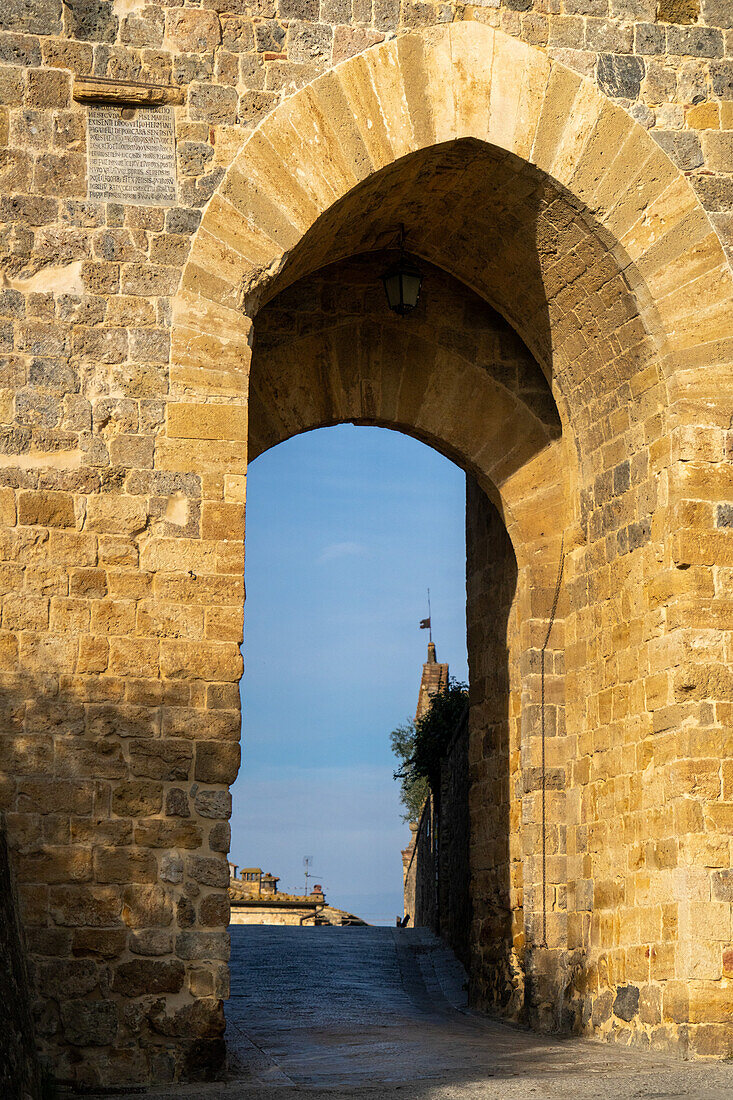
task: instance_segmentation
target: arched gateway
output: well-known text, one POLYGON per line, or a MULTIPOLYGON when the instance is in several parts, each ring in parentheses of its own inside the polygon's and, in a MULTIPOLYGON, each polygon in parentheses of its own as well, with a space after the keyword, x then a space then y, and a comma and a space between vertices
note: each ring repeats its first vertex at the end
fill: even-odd
POLYGON ((237 774, 246 459, 298 432, 343 421, 386 425, 416 435, 453 458, 467 471, 469 665, 471 670, 471 980, 475 1004, 544 1025, 713 1056, 730 1050, 731 890, 727 868, 732 817, 730 602, 724 591, 733 552, 730 467, 731 273, 717 237, 688 183, 648 134, 590 83, 537 49, 471 21, 399 36, 346 61, 284 101, 248 137, 207 207, 173 303, 172 354, 164 420, 153 428, 153 463, 123 483, 58 485, 58 499, 76 493, 77 535, 49 519, 47 494, 18 487, 18 524, 51 528, 44 539, 23 535, 26 558, 44 569, 75 554, 76 600, 94 602, 96 616, 129 614, 119 603, 142 601, 122 629, 84 632, 73 649, 56 638, 4 643, 4 666, 43 707, 44 734, 28 724, 9 738, 18 780, 8 827, 16 850, 23 911, 49 1026, 40 1036, 65 1077, 118 1083, 205 1072, 221 1060, 226 977, 227 787, 237 774), (426 271, 422 307, 405 321, 384 315, 379 279, 399 222, 426 271), (70 834, 46 838, 36 818, 42 797, 74 816, 70 834), (70 997, 91 1032, 83 1066, 64 1027, 70 997), (549 617, 562 564, 560 602, 552 630, 549 617), (63 959, 49 959, 45 945, 55 936, 63 959), (117 590, 101 591, 106 567, 117 590))

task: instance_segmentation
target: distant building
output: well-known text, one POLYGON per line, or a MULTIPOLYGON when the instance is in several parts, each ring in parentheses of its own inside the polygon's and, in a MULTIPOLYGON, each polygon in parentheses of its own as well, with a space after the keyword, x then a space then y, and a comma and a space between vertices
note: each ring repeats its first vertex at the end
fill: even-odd
POLYGON ((279 878, 256 867, 244 867, 237 878, 238 865, 229 862, 230 874, 229 895, 231 907, 230 924, 285 925, 365 925, 364 921, 350 913, 327 905, 323 886, 316 884, 308 895, 295 895, 278 892, 279 878))
POLYGON ((237 878, 238 865, 229 862, 230 880, 234 881, 238 890, 246 897, 275 896, 278 892, 279 877, 263 872, 261 868, 252 867, 242 868, 237 878))

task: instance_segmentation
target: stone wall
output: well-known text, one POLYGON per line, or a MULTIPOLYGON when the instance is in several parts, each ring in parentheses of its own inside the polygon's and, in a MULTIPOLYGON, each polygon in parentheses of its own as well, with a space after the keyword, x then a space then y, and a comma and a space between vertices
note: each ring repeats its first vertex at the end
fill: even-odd
MULTIPOLYGON (((6 204, 5 215, 18 229, 8 249, 22 278, 41 268, 32 237, 38 237, 41 250, 50 225, 65 226, 63 251, 55 253, 53 267, 90 259, 80 240, 84 231, 116 229, 95 261, 141 263, 148 242, 128 243, 130 231, 174 234, 156 242, 152 264, 178 267, 201 206, 211 197, 245 132, 252 128, 285 97, 345 59, 406 31, 473 18, 546 50, 549 56, 596 82, 603 93, 629 110, 689 177, 725 242, 731 244, 731 135, 733 131, 733 20, 727 0, 492 0, 471 6, 439 0, 222 0, 210 7, 185 4, 173 6, 93 0, 62 5, 61 0, 15 0, 0 17, 5 140, 4 183, 7 194, 42 196, 43 202, 6 204), (85 111, 69 98, 72 73, 169 83, 186 88, 186 105, 177 111, 180 200, 187 213, 170 214, 166 230, 163 218, 120 213, 95 225, 90 212, 75 225, 74 203, 85 198, 85 111)), ((159 285, 174 275, 159 272, 159 285)))
POLYGON ((231 907, 230 925, 256 925, 301 926, 314 923, 316 914, 314 907, 291 908, 263 907, 259 909, 252 906, 240 907, 235 904, 231 907))
MULTIPOLYGON (((224 1064, 222 999, 227 993, 228 789, 239 763, 245 473, 249 455, 307 428, 349 420, 407 430, 461 463, 494 503, 510 537, 518 572, 509 636, 507 733, 470 764, 479 778, 471 809, 495 781, 509 834, 508 858, 474 853, 492 898, 492 866, 509 868, 512 967, 522 948, 547 1027, 569 1011, 576 1029, 712 1057, 731 1049, 727 986, 731 971, 730 561, 731 275, 720 246, 731 247, 732 30, 728 4, 710 0, 519 0, 483 6, 326 0, 163 8, 117 0, 21 0, 0 13, 1 429, 0 787, 33 969, 37 1039, 61 1078, 84 1087, 212 1075, 224 1064), (85 108, 72 99, 72 78, 89 73, 180 85, 185 101, 176 108, 178 204, 166 209, 87 199, 85 108), (366 323, 321 283, 326 315, 338 307, 343 324, 327 325, 286 309, 279 323, 298 327, 298 362, 285 346, 257 359, 257 322, 279 295, 333 262, 389 248, 400 220, 427 270, 449 272, 450 323, 441 324, 441 295, 411 323, 366 323), (540 872, 539 665, 561 556, 566 578, 550 647, 546 876, 540 872)), ((501 1000, 511 966, 495 989, 483 968, 478 999, 501 1000)))
POLYGON ((456 735, 441 765, 441 789, 427 799, 409 847, 404 881, 404 912, 409 918, 408 927, 428 927, 444 939, 465 966, 469 965, 471 930, 469 839, 468 729, 466 724, 456 735))
POLYGON ((437 931, 440 918, 437 887, 438 861, 437 838, 437 820, 433 798, 429 797, 424 806, 409 846, 404 879, 404 914, 408 919, 406 927, 427 927, 437 931))

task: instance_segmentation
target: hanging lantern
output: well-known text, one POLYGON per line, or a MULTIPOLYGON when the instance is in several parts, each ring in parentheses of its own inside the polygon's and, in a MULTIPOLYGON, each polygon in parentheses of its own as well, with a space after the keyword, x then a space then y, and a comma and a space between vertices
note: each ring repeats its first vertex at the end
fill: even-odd
POLYGON ((422 273, 419 269, 406 255, 404 245, 404 226, 400 226, 400 255, 396 264, 388 269, 382 277, 385 292, 390 309, 402 316, 410 312, 417 306, 423 277, 422 273))

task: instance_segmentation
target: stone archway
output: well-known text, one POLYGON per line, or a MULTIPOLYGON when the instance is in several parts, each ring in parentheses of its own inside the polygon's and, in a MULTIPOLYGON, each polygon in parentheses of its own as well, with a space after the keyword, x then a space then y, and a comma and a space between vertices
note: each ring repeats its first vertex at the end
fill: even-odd
MULTIPOLYGON (((564 518, 534 546, 534 569, 520 629, 523 650, 522 721, 531 728, 538 695, 535 659, 546 624, 562 536, 567 539, 564 667, 567 691, 555 761, 563 764, 550 800, 557 845, 555 850, 548 951, 530 924, 528 964, 542 1019, 571 1016, 577 1029, 613 1034, 629 1022, 612 1011, 618 991, 631 985, 638 1004, 630 1022, 637 1042, 692 1043, 693 1050, 725 1049, 727 1029, 722 1001, 722 942, 711 938, 702 952, 691 943, 698 905, 714 904, 711 875, 699 896, 662 853, 716 844, 725 810, 709 812, 697 785, 673 777, 696 772, 683 729, 704 725, 716 690, 705 670, 705 567, 723 541, 711 509, 689 508, 690 473, 681 462, 696 458, 694 481, 700 502, 713 490, 721 450, 708 465, 697 425, 707 386, 695 367, 729 360, 731 274, 711 225, 685 179, 643 130, 587 82, 531 47, 472 23, 398 38, 345 63, 285 102, 248 139, 207 210, 176 301, 173 335, 172 399, 158 461, 175 466, 198 448, 226 474, 235 442, 247 438, 247 377, 253 320, 264 303, 327 263, 381 246, 396 220, 408 221, 416 254, 451 273, 494 306, 516 329, 544 372, 563 420, 565 443, 578 457, 563 468, 564 518), (654 739, 666 730, 680 730, 669 758, 654 739), (670 905, 681 920, 676 932, 666 923, 670 905), (486 251, 503 262, 485 268, 486 251), (443 217, 431 218, 425 194, 443 217), (665 791, 667 811, 652 808, 665 791), (661 609, 676 607, 672 627, 661 609)), ((527 776, 527 828, 537 852, 537 794, 527 776)), ((721 431, 726 415, 715 412, 711 429, 721 431)), ((498 491, 505 515, 515 509, 498 491)))
MULTIPOLYGON (((385 245, 396 220, 406 220, 416 253, 490 304, 522 338, 555 401, 563 435, 501 467, 501 449, 483 472, 527 577, 515 612, 522 783, 511 826, 522 839, 523 924, 511 928, 539 1020, 632 1042, 719 1056, 728 1049, 730 893, 722 871, 731 826, 729 605, 718 566, 730 560, 730 474, 731 274, 717 238, 687 182, 644 130, 589 83, 543 53, 491 29, 467 22, 400 36, 345 62, 282 103, 249 135, 208 206, 173 302, 171 371, 140 422, 121 401, 114 450, 120 470, 59 458, 51 480, 32 453, 2 495, 7 586, 0 655, 9 733, 2 746, 9 781, 9 833, 17 858, 20 904, 36 975, 40 1042, 64 1079, 97 1085, 203 1075, 221 1066, 226 967, 228 787, 238 771, 244 509, 253 325, 278 294, 333 262, 385 245), (538 659, 547 631, 564 535, 565 579, 552 657, 554 727, 549 749, 548 947, 538 932, 538 659), (532 499, 537 477, 549 486, 545 508, 532 499), (67 589, 53 588, 61 566, 67 589)), ((499 440, 498 426, 482 441, 480 419, 452 438, 424 399, 401 427, 426 433, 481 474, 481 447, 499 440)), ((443 365, 459 387, 474 377, 475 363, 457 354, 443 365)), ((161 294, 160 318, 167 324, 170 281, 152 269, 145 277, 161 294)), ((484 376, 475 384, 487 409, 501 392, 484 376)), ((71 405, 67 423, 82 425, 92 460, 95 435, 71 405)), ((83 334, 106 356, 116 356, 111 337, 83 334)), ((507 391, 502 406, 540 431, 507 391)), ((105 411, 93 431, 107 431, 105 411)))

